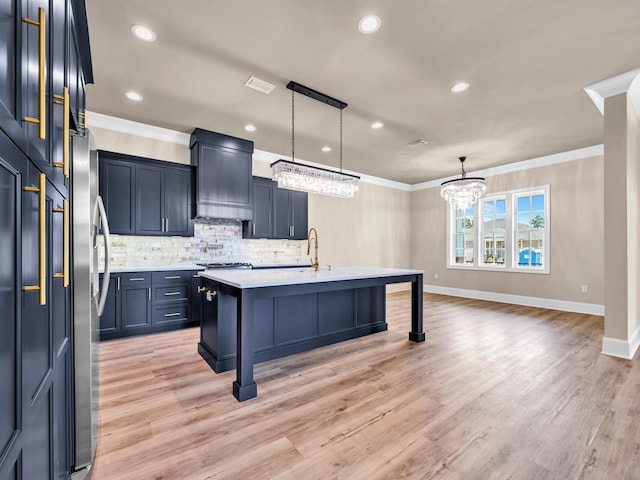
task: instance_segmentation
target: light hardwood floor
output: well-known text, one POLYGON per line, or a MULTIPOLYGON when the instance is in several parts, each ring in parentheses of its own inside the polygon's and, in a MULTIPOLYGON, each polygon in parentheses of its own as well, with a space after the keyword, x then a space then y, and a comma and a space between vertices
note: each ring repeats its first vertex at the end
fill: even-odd
POLYGON ((424 298, 426 343, 417 344, 407 341, 410 319, 410 293, 400 292, 387 295, 389 331, 256 365, 258 398, 239 404, 230 393, 235 371, 215 375, 197 353, 198 329, 106 342, 100 344, 100 436, 92 480, 263 479, 515 479, 640 479, 640 363, 601 355, 603 317, 426 294, 424 298))

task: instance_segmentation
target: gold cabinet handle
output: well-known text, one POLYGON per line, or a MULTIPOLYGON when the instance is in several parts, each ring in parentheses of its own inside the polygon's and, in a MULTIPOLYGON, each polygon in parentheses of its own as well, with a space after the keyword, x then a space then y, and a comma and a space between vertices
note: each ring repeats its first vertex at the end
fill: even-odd
POLYGON ((143 281, 146 279, 143 277, 138 277, 134 278, 129 278, 129 281, 143 281))
POLYGON ((179 295, 182 293, 180 292, 167 292, 163 294, 166 296, 172 296, 179 295))
POLYGON ((179 279, 182 277, 180 276, 165 276, 164 279, 179 279))
POLYGON ((52 211, 56 213, 63 213, 63 273, 56 273, 52 276, 55 278, 63 278, 63 287, 68 287, 69 283, 69 233, 69 202, 65 199, 63 202, 63 208, 56 208, 52 211))
POLYGON ((39 124, 39 138, 43 140, 46 138, 46 126, 45 119, 46 115, 45 104, 45 61, 46 43, 45 12, 43 8, 38 8, 38 21, 23 17, 22 21, 30 25, 38 26, 39 32, 39 61, 38 80, 39 100, 38 104, 39 118, 26 117, 22 118, 25 122, 39 124))
POLYGON ((62 105, 63 109, 63 162, 54 162, 54 166, 58 168, 62 168, 64 177, 69 179, 69 148, 70 138, 69 133, 70 123, 69 92, 67 87, 64 87, 63 91, 63 95, 54 95, 55 100, 53 101, 58 105, 62 105))
POLYGON ((161 231, 164 232, 165 232, 165 220, 166 219, 162 218, 162 222, 161 231))
POLYGON ((165 220, 165 232, 168 232, 169 230, 169 220, 167 217, 165 220))
POLYGON ((197 286, 197 293, 202 293, 206 291, 206 287, 202 286, 197 286))
POLYGON ((45 241, 46 237, 46 176, 42 172, 39 176, 39 187, 24 187, 23 190, 29 192, 38 193, 38 210, 39 218, 38 222, 39 238, 39 264, 38 285, 34 286, 24 286, 23 291, 39 291, 39 301, 40 305, 46 305, 46 245, 45 241))

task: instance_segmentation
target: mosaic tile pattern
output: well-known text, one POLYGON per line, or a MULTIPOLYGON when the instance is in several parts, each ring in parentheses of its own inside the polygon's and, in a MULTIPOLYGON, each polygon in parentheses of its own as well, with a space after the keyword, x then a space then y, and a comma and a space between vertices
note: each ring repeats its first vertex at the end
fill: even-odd
MULTIPOLYGON (((204 263, 247 262, 254 264, 291 264, 306 263, 306 241, 255 239, 242 239, 242 222, 223 220, 212 220, 205 223, 199 220, 194 226, 194 237, 166 237, 144 236, 111 235, 112 250, 111 254, 112 268, 132 267, 137 266, 151 267, 155 266, 204 263)), ((100 235, 98 240, 100 265, 104 263, 104 239, 100 235)))

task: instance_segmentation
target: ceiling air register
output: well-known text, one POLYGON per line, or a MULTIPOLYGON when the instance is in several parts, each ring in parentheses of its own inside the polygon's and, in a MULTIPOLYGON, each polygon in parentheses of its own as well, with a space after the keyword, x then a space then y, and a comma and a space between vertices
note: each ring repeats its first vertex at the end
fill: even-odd
POLYGON ((292 151, 291 160, 279 160, 271 164, 273 179, 277 181, 278 187, 287 189, 296 190, 344 198, 352 198, 358 189, 359 176, 342 173, 343 153, 343 110, 348 104, 297 83, 290 80, 286 87, 292 91, 291 98, 292 132, 291 139, 292 151), (296 163, 295 158, 295 96, 296 92, 334 107, 340 109, 340 147, 339 151, 340 163, 340 171, 296 163))

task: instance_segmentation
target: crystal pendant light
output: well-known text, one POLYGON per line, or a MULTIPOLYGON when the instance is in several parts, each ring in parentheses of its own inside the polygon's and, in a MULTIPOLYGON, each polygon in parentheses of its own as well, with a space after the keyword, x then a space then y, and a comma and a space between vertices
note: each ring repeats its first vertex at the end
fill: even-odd
POLYGON ((279 160, 271 164, 273 179, 279 183, 277 187, 344 198, 352 198, 358 189, 359 176, 342 173, 342 144, 343 118, 342 111, 347 104, 309 88, 290 81, 286 88, 292 89, 292 160, 279 160), (312 98, 340 109, 340 172, 295 162, 295 108, 294 97, 296 91, 312 98))
POLYGON ((466 157, 459 157, 461 164, 462 173, 461 178, 458 178, 443 182, 441 185, 441 196, 449 202, 456 210, 461 209, 466 209, 477 201, 486 191, 486 182, 485 178, 479 177, 467 177, 464 168, 464 162, 466 157))

